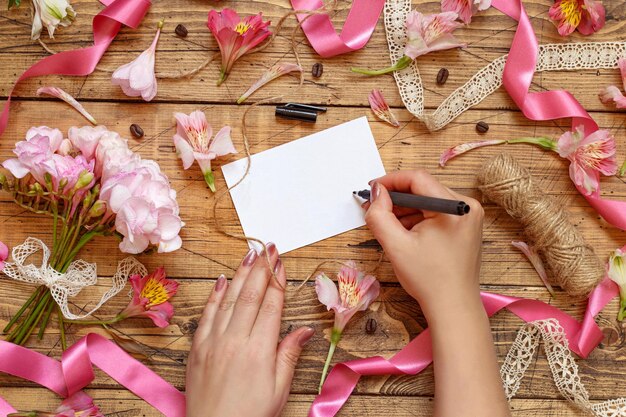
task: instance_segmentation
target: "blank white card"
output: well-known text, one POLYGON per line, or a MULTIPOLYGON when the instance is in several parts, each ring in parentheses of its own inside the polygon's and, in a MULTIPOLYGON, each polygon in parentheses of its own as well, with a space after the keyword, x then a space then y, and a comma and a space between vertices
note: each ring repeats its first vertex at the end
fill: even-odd
MULTIPOLYGON (((265 242, 274 242, 281 254, 364 225, 364 213, 358 202, 352 195, 353 191, 368 188, 368 181, 386 174, 380 156, 366 116, 253 155, 250 172, 244 181, 230 192, 244 232, 248 236, 253 236, 265 242)), ((248 160, 244 158, 221 167, 228 187, 239 181, 245 171, 248 160)), ((260 246, 251 241, 250 246, 259 250, 260 246)))

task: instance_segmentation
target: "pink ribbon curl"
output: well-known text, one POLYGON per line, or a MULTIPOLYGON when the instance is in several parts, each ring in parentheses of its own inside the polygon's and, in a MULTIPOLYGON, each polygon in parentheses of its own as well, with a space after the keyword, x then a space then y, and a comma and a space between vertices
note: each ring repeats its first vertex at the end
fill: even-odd
MULTIPOLYGON (((144 365, 130 356, 114 343, 97 334, 88 334, 63 353, 62 360, 58 361, 42 354, 8 342, 0 341, 0 371, 37 383, 49 389, 62 397, 67 397, 87 386, 94 378, 93 364, 168 417, 185 417, 185 398, 183 394, 144 365)), ((16 410, 0 397, 0 417, 5 417, 16 410)))
POLYGON ((46 57, 32 66, 19 77, 9 93, 8 98, 0 115, 0 136, 7 127, 10 107, 11 97, 16 86, 22 80, 33 77, 56 74, 62 75, 85 76, 91 74, 107 49, 116 36, 123 25, 136 29, 152 4, 149 0, 99 0, 107 7, 94 17, 92 25, 93 29, 94 45, 86 48, 62 52, 46 57))
MULTIPOLYGON (((520 0, 493 0, 492 5, 519 22, 503 72, 503 83, 507 91, 528 119, 541 121, 572 117, 572 128, 583 125, 587 135, 598 130, 598 125, 573 96, 567 91, 528 92, 535 71, 538 52, 538 43, 527 14, 520 0)), ((334 366, 323 387, 322 391, 310 408, 309 417, 334 417, 350 396, 360 377, 364 375, 415 375, 427 367, 432 361, 432 350, 430 334, 427 328, 389 361, 379 356, 341 363, 334 366)), ((489 317, 505 308, 527 322, 551 318, 557 319, 565 331, 571 350, 584 358, 602 341, 602 332, 593 319, 619 292, 618 286, 606 277, 590 296, 584 317, 581 323, 559 309, 537 300, 525 299, 484 292, 480 293, 482 302, 489 317)), ((606 221, 621 229, 626 230, 626 202, 602 199, 598 189, 593 195, 586 195, 583 189, 578 189, 606 221)))
MULTIPOLYGON (((298 14, 297 18, 301 22, 306 19, 301 26, 311 45, 320 56, 326 58, 349 52, 355 51, 364 47, 371 37, 383 8, 385 0, 354 0, 341 32, 337 34, 328 14, 318 14, 314 15, 298 14)), ((323 7, 323 0, 291 0, 292 7, 296 10, 307 10, 314 11, 323 7)))

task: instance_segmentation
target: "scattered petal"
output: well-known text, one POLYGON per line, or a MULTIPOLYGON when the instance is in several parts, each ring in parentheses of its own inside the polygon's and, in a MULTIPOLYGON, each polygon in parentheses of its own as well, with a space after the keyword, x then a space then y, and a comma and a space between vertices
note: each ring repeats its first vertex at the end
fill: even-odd
POLYGON ((486 146, 505 144, 507 142, 504 140, 488 140, 484 141, 474 142, 461 144, 448 149, 442 153, 439 162, 440 166, 444 167, 449 160, 457 156, 467 152, 474 149, 486 146))
POLYGON ((399 127, 400 124, 393 113, 391 111, 388 104, 385 100, 380 90, 375 89, 371 91, 368 97, 368 100, 371 108, 375 115, 380 119, 390 124, 395 127, 399 127))
POLYGON ((86 110, 81 104, 68 93, 60 88, 51 86, 42 87, 37 90, 37 95, 46 94, 60 99, 64 101, 70 105, 81 114, 90 122, 95 125, 97 125, 97 122, 93 116, 89 113, 86 110))
POLYGON ((266 84, 277 78, 287 74, 294 71, 303 71, 299 65, 287 63, 287 64, 280 63, 273 65, 270 69, 266 70, 256 82, 237 100, 237 104, 243 103, 249 96, 262 87, 266 84))
POLYGON ((552 287, 548 281, 547 274, 542 260, 538 253, 533 248, 528 246, 525 242, 519 241, 514 241, 510 243, 522 252, 526 256, 533 266, 550 294, 554 297, 555 295, 554 291, 552 287))

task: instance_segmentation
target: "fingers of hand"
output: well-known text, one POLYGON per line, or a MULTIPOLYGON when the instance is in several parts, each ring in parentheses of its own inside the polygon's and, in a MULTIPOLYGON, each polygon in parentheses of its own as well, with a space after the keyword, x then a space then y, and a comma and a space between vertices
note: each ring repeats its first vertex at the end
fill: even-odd
POLYGON ((381 184, 373 187, 378 194, 374 199, 365 215, 365 221, 377 240, 386 249, 392 249, 394 245, 402 244, 402 237, 408 232, 397 218, 393 212, 393 206, 389 195, 385 187, 381 184))
POLYGON ((308 343, 315 333, 314 329, 306 326, 298 329, 286 336, 278 346, 276 361, 276 385, 277 393, 289 394, 291 383, 296 365, 304 346, 308 343))
POLYGON ((227 290, 228 282, 225 276, 221 275, 216 282, 210 295, 199 322, 194 337, 194 343, 203 343, 209 335, 214 322, 215 316, 227 290))
POLYGON ((222 299, 218 305, 218 310, 216 314, 212 331, 220 334, 224 332, 230 321, 233 313, 234 307, 242 287, 257 260, 258 256, 255 250, 250 250, 241 263, 229 285, 222 299))
POLYGON ((228 332, 238 333, 246 336, 250 335, 266 293, 269 282, 273 279, 273 271, 278 261, 278 252, 275 245, 271 243, 267 245, 267 252, 264 251, 257 259, 244 282, 236 300, 231 319, 227 329, 228 332))
POLYGON ((452 198, 452 194, 448 188, 444 186, 431 175, 423 169, 408 171, 396 171, 377 179, 377 181, 391 191, 395 191, 442 198, 452 198))
POLYGON ((253 328, 251 332, 251 337, 260 347, 264 346, 269 349, 275 351, 278 341, 280 330, 281 320, 285 294, 286 280, 286 272, 283 264, 279 259, 275 265, 274 272, 277 280, 270 277, 270 281, 268 285, 253 328))

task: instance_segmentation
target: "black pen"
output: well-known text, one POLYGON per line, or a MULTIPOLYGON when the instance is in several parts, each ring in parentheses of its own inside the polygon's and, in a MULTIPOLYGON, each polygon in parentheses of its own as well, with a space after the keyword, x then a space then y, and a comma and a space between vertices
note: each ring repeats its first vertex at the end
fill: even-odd
MULTIPOLYGON (((461 216, 470 213, 470 206, 462 201, 445 199, 390 191, 389 193, 393 204, 400 207, 414 208, 420 210, 436 212, 461 216)), ((352 194, 366 200, 370 200, 371 190, 364 190, 360 191, 354 191, 352 194)))

